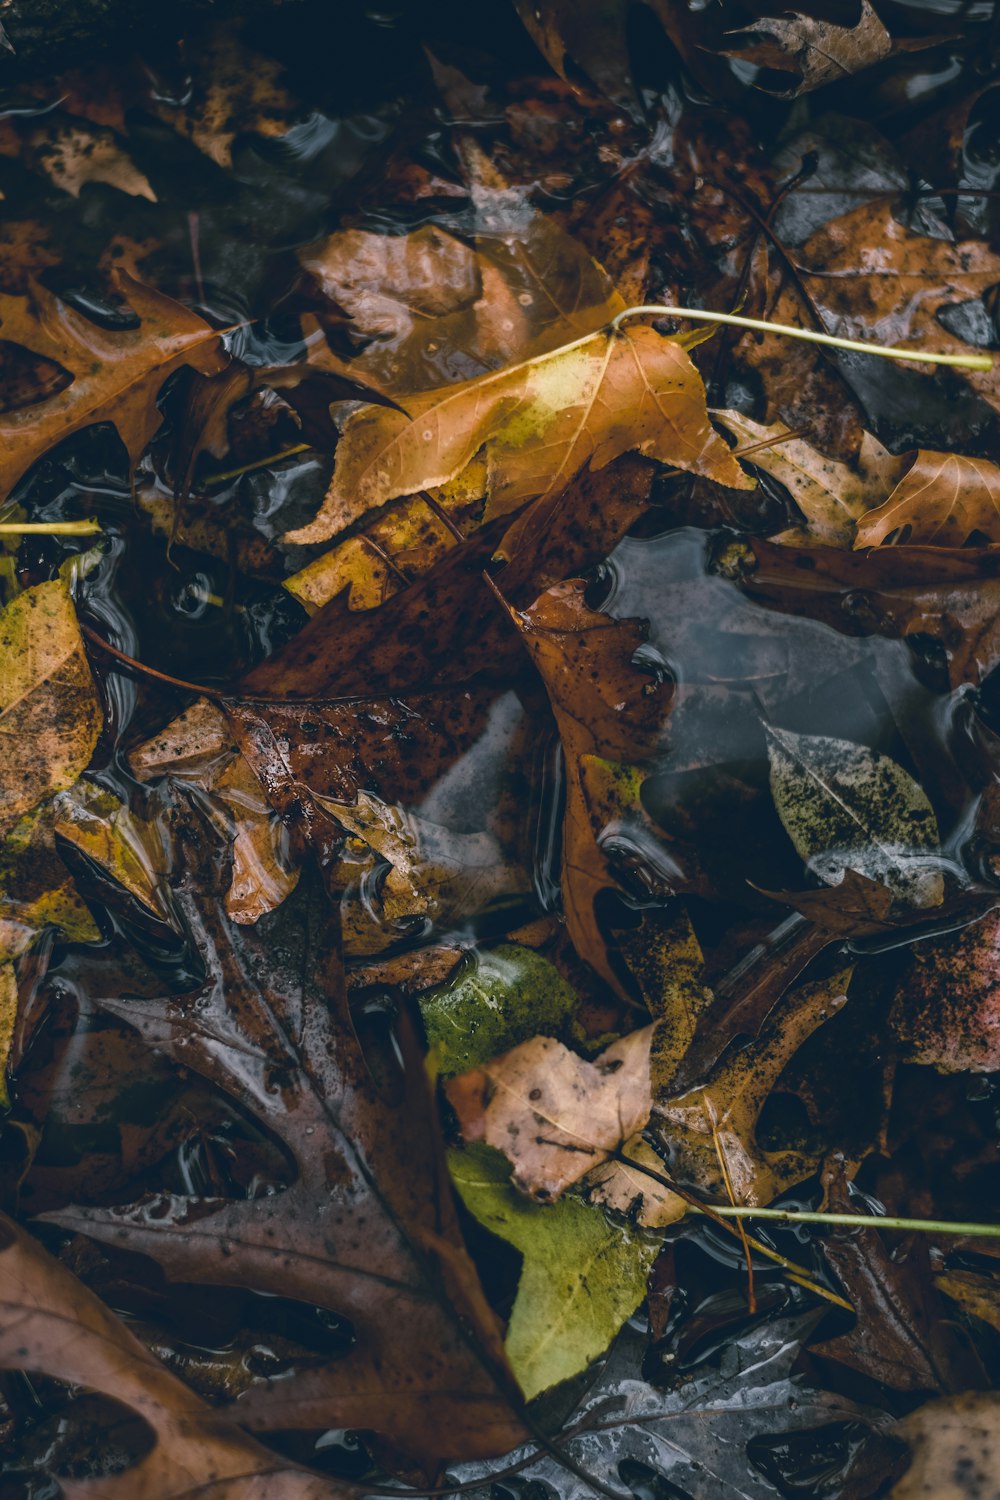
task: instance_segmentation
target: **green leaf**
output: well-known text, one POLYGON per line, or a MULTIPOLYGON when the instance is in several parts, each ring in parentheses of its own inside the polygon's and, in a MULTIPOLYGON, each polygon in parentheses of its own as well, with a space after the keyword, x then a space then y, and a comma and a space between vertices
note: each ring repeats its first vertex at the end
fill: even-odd
POLYGON ((570 1196, 545 1206, 520 1194, 510 1184, 510 1165, 501 1153, 481 1144, 449 1153, 449 1171, 463 1202, 480 1223, 521 1252, 524 1262, 504 1348, 527 1400, 582 1371, 602 1353, 645 1297, 647 1276, 660 1244, 659 1238, 611 1221, 604 1211, 570 1196))
POLYGON ((938 904, 943 898, 943 879, 930 856, 939 851, 939 830, 933 809, 923 790, 897 762, 862 745, 832 737, 799 735, 781 729, 767 728, 771 787, 778 814, 801 859, 827 884, 837 884, 847 868, 881 882, 902 899, 920 907, 938 904))
POLYGON ((529 948, 503 943, 492 950, 477 952, 464 962, 448 982, 422 995, 419 1002, 429 1045, 435 1050, 439 1071, 447 1077, 484 1063, 536 1034, 555 1034, 577 1006, 577 995, 550 961, 529 948))

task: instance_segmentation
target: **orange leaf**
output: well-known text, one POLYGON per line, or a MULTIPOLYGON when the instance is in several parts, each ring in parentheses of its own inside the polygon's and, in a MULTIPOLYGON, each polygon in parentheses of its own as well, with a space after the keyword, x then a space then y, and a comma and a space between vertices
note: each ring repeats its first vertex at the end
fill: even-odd
POLYGON ((916 453, 911 467, 883 504, 867 514, 859 524, 854 547, 867 547, 882 544, 889 535, 906 527, 905 542, 917 545, 962 546, 974 532, 982 534, 991 542, 1000 542, 1000 468, 988 461, 959 455, 920 450, 916 453))

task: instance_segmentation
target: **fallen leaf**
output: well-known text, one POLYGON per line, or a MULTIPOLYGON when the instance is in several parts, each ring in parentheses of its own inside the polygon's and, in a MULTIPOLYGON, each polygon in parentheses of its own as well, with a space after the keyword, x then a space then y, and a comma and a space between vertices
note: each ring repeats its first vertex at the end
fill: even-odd
POLYGON ((994 910, 958 931, 926 938, 911 949, 909 963, 901 981, 890 1018, 890 1026, 903 1045, 903 1055, 907 1061, 935 1067, 944 1072, 991 1072, 1000 1067, 1000 978, 997 971, 1000 952, 1000 911, 994 910))
POLYGON ((59 1473, 60 1492, 69 1500, 108 1500, 141 1494, 145 1500, 281 1500, 339 1500, 350 1491, 325 1478, 311 1474, 259 1445, 164 1367, 102 1302, 12 1221, 3 1215, 0 1219, 0 1264, 3 1274, 0 1302, 0 1364, 4 1369, 41 1374, 75 1387, 98 1391, 134 1411, 155 1439, 152 1449, 124 1470, 109 1469, 96 1478, 80 1479, 59 1473))
POLYGON ((756 87, 784 98, 792 98, 856 74, 886 58, 892 49, 892 39, 868 0, 861 0, 861 16, 854 26, 843 26, 799 12, 791 12, 784 18, 766 16, 741 29, 740 35, 748 39, 746 44, 725 49, 725 55, 751 62, 760 68, 796 74, 799 81, 786 89, 771 89, 756 79, 756 87))
POLYGON ((79 781, 70 791, 61 793, 55 798, 53 834, 74 847, 91 860, 153 915, 168 922, 171 914, 164 895, 164 881, 169 872, 169 856, 165 831, 156 821, 139 818, 114 794, 94 784, 79 781))
POLYGON ((950 1267, 935 1273, 934 1280, 936 1288, 970 1316, 980 1320, 1000 1333, 1000 1278, 994 1270, 986 1273, 950 1267))
POLYGON ((931 856, 940 848, 935 812, 921 787, 893 760, 854 743, 829 737, 799 735, 771 726, 767 730, 772 790, 779 816, 800 857, 826 884, 836 884, 848 868, 879 881, 915 906, 934 906, 943 900, 943 882, 931 856))
POLYGON ((271 138, 284 136, 301 115, 301 106, 282 83, 285 70, 280 63, 249 48, 243 41, 239 22, 211 29, 200 40, 194 57, 190 93, 179 103, 151 89, 145 106, 225 170, 233 169, 232 147, 239 135, 246 133, 271 138))
POLYGON ((789 430, 781 423, 766 426, 734 411, 713 411, 712 415, 745 446, 753 447, 747 461, 782 482, 804 518, 805 527, 781 534, 776 540, 792 545, 799 535, 819 545, 849 547, 854 542, 856 527, 874 507, 882 504, 904 462, 894 457, 870 433, 865 433, 855 464, 842 463, 823 454, 802 438, 784 440, 789 430))
POLYGON ((101 729, 102 715, 67 583, 59 580, 29 588, 14 598, 0 613, 0 656, 4 666, 0 683, 0 739, 6 747, 0 770, 0 828, 7 828, 52 793, 72 786, 91 759, 101 729))
POLYGON ((113 421, 133 463, 161 424, 156 398, 170 373, 184 365, 192 365, 204 374, 220 373, 227 363, 216 331, 189 309, 120 272, 116 281, 141 323, 136 329, 108 331, 75 311, 38 282, 26 297, 0 295, 0 335, 60 365, 73 377, 66 387, 42 402, 0 415, 0 495, 7 495, 23 474, 47 451, 89 424, 113 421))
POLYGON ((986 1500, 996 1488, 996 1476, 1000 1466, 1000 1395, 986 1391, 956 1395, 927 1403, 901 1420, 894 1431, 910 1446, 910 1466, 890 1491, 890 1500, 971 1500, 975 1496, 986 1500))
POLYGON ((326 1365, 298 1370, 246 1393, 236 1405, 243 1426, 271 1428, 344 1426, 374 1429, 420 1460, 439 1463, 443 1433, 454 1456, 504 1452, 522 1435, 496 1324, 459 1236, 425 1072, 405 1030, 400 1034, 406 1063, 391 1097, 379 1090, 353 1031, 337 961, 319 946, 328 930, 329 908, 301 885, 293 898, 252 928, 240 928, 215 915, 210 902, 176 891, 177 905, 197 942, 208 977, 202 990, 167 999, 153 976, 148 998, 94 996, 99 1008, 135 1027, 148 1045, 215 1084, 283 1141, 294 1164, 295 1180, 281 1191, 241 1201, 165 1194, 122 1208, 69 1208, 48 1216, 54 1223, 153 1256, 170 1279, 243 1286, 321 1306, 350 1319, 358 1338, 349 1354, 326 1365))
POLYGON ((554 1033, 571 1017, 579 998, 549 959, 516 943, 505 943, 486 950, 473 950, 445 984, 419 994, 419 1003, 426 1036, 440 1074, 445 1077, 487 1062, 498 1054, 540 1032, 554 1033))
POLYGON ((579 1373, 602 1353, 645 1297, 647 1276, 659 1247, 657 1238, 611 1222, 603 1211, 570 1197, 544 1207, 526 1198, 510 1186, 510 1167, 502 1154, 487 1147, 471 1146, 449 1154, 449 1173, 465 1205, 481 1224, 522 1253, 523 1259, 517 1294, 508 1324, 504 1348, 526 1400, 579 1373))
POLYGON ((18 996, 17 978, 13 963, 4 958, 0 963, 0 1108, 7 1109, 11 1106, 7 1080, 7 1068, 11 1050, 14 1030, 17 1018, 18 996))
POLYGON ((0 842, 0 957, 15 957, 28 949, 45 926, 57 926, 69 941, 90 942, 100 939, 100 931, 56 849, 54 835, 55 801, 41 805, 6 829, 0 842))
POLYGON ((55 186, 77 198, 86 184, 99 183, 113 187, 130 196, 143 198, 155 203, 158 199, 145 174, 136 167, 115 132, 110 129, 74 120, 68 120, 61 124, 47 124, 45 128, 30 132, 27 138, 29 159, 43 171, 55 186))
MULTIPOLYGON (((670 1176, 690 1189, 726 1200, 730 1188, 736 1202, 762 1205, 815 1170, 816 1158, 792 1151, 763 1151, 755 1141, 756 1122, 782 1070, 805 1040, 844 1003, 850 970, 789 992, 772 1013, 756 1040, 714 1069, 705 1082, 683 1093, 652 1096, 649 1058, 657 1026, 629 1033, 590 1062, 549 1038, 536 1037, 489 1063, 450 1080, 444 1087, 466 1141, 482 1141, 504 1152, 512 1165, 514 1186, 544 1202, 553 1200, 596 1168, 601 1174, 590 1179, 597 1187, 607 1177, 604 1167, 610 1154, 643 1130, 670 1160, 670 1176)), ((668 1205, 654 1197, 653 1208, 657 1222, 667 1222, 668 1205)), ((672 1218, 680 1218, 686 1210, 683 1200, 674 1199, 672 1218)), ((636 1198, 642 1190, 642 1172, 633 1172, 636 1198)), ((621 1204, 620 1186, 614 1185, 616 1207, 621 1204)))
POLYGON ((859 520, 854 546, 861 548, 880 545, 897 532, 901 541, 914 545, 964 546, 976 533, 990 543, 1000 541, 1000 468, 984 459, 921 450, 914 456, 910 467, 884 503, 859 520))
POLYGON ((682 345, 634 322, 617 331, 606 329, 531 360, 468 381, 399 399, 406 412, 365 407, 348 418, 338 447, 333 480, 318 517, 288 537, 298 543, 321 542, 392 499, 447 483, 459 475, 486 443, 491 478, 487 516, 507 514, 528 498, 564 489, 585 465, 598 470, 629 450, 708 477, 734 488, 754 487, 708 422, 703 383, 682 345))

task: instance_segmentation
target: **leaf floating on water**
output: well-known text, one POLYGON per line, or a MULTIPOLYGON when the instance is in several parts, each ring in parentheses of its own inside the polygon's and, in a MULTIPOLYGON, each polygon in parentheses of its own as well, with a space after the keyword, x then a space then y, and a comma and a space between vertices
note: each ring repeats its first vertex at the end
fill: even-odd
POLYGON ((779 816, 800 857, 827 885, 837 885, 846 870, 854 870, 890 888, 899 897, 918 907, 940 904, 944 892, 943 879, 931 856, 939 851, 937 817, 924 791, 898 763, 859 744, 826 736, 807 736, 767 727, 772 792, 779 816))
POLYGON ((0 612, 0 652, 5 666, 0 679, 0 827, 6 829, 53 792, 71 787, 89 763, 101 729, 102 715, 68 586, 60 580, 26 589, 0 612))
POLYGON ((658 1238, 611 1221, 603 1211, 569 1196, 550 1206, 531 1201, 510 1186, 510 1167, 503 1155, 487 1146, 471 1146, 449 1154, 449 1173, 464 1203, 481 1224, 520 1251, 524 1259, 505 1341, 506 1352, 526 1400, 583 1370, 608 1347, 626 1319, 634 1313, 646 1294, 646 1278, 660 1246, 658 1238))
POLYGON ((333 480, 319 516, 287 539, 305 544, 326 540, 355 520, 395 498, 447 483, 458 475, 486 443, 491 477, 488 515, 504 514, 531 497, 565 488, 585 464, 597 470, 631 450, 735 488, 754 487, 708 420, 704 384, 681 343, 634 323, 618 331, 605 329, 541 357, 458 384, 399 400, 406 412, 366 406, 348 419, 338 448, 333 480))

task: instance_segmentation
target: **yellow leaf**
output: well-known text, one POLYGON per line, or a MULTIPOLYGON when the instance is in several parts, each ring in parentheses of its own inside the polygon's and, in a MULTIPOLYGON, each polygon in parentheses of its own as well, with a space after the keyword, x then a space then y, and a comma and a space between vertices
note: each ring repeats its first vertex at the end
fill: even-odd
POLYGON ((10 1104, 6 1075, 17 1011, 17 983, 13 963, 3 961, 0 965, 0 1108, 8 1108, 10 1104))
POLYGON ((49 795, 72 786, 91 759, 101 728, 102 718, 95 687, 67 584, 60 580, 32 587, 15 598, 0 614, 0 826, 5 829, 49 795))
POLYGON ((528 498, 564 488, 585 464, 597 470, 631 449, 738 489, 753 485, 709 422, 703 382, 681 344, 639 324, 618 330, 604 329, 566 346, 504 370, 399 401, 406 411, 366 406, 345 423, 332 483, 317 519, 288 538, 313 544, 337 534, 347 525, 393 499, 447 483, 458 475, 486 443, 491 471, 488 516, 510 512, 528 498))

